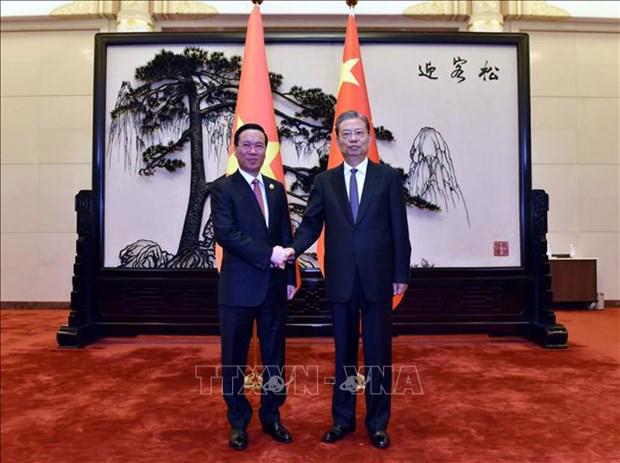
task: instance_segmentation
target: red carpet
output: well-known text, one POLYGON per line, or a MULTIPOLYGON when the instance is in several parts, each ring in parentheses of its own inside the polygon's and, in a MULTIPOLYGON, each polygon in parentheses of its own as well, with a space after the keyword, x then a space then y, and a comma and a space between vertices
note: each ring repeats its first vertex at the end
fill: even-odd
MULTIPOLYGON (((322 444, 319 439, 330 423, 330 386, 320 383, 317 395, 291 393, 282 411, 283 421, 295 438, 291 445, 277 444, 260 432, 256 414, 250 428, 250 446, 243 454, 228 449, 224 402, 219 395, 200 394, 200 382, 195 376, 195 366, 219 364, 218 338, 149 336, 103 340, 82 350, 60 350, 55 343, 55 328, 67 321, 65 310, 1 310, 1 459, 3 463, 30 462, 121 462, 125 463, 222 461, 311 462, 409 461, 416 462, 620 462, 620 309, 597 312, 559 312, 559 319, 569 329, 570 345, 567 350, 545 350, 521 338, 489 338, 485 336, 410 336, 394 339, 394 366, 416 366, 424 393, 395 395, 390 429, 393 445, 387 452, 372 448, 363 429, 364 400, 359 401, 357 432, 337 445, 322 444)), ((333 348, 330 339, 289 339, 287 346, 288 365, 318 365, 320 377, 331 375, 333 348)), ((312 387, 313 383, 306 378, 296 384, 312 387)))

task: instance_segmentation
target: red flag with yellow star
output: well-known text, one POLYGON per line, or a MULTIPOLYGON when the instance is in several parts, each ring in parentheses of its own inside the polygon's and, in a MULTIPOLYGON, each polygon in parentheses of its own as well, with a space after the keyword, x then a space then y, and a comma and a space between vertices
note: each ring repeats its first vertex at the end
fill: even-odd
MULTIPOLYGON (((265 161, 260 172, 283 183, 285 183, 275 116, 265 50, 263 27, 259 6, 255 5, 249 18, 241 70, 240 81, 233 125, 233 136, 237 128, 247 123, 256 123, 262 126, 267 133, 268 139, 265 161)), ((237 159, 234 155, 234 144, 231 137, 230 150, 226 173, 230 175, 236 171, 238 167, 237 159)))
MULTIPOLYGON (((373 137, 369 147, 368 158, 374 162, 379 162, 379 156, 374 132, 363 66, 355 17, 352 12, 348 18, 347 27, 337 93, 337 100, 334 118, 334 122, 342 112, 353 110, 365 115, 369 120, 373 137)), ((340 165, 344 160, 336 142, 335 125, 332 130, 328 164, 328 169, 340 165)))
MULTIPOLYGON (((337 93, 337 100, 334 117, 334 123, 339 115, 346 111, 356 111, 366 116, 370 123, 370 129, 372 137, 369 147, 368 158, 374 162, 379 162, 379 157, 370 108, 356 23, 354 14, 351 12, 348 19, 337 93)), ((331 134, 331 141, 328 162, 328 169, 336 167, 342 163, 344 158, 336 142, 335 124, 331 134)), ((317 255, 320 268, 324 270, 324 237, 322 232, 317 244, 317 255)), ((404 294, 394 296, 392 305, 393 309, 399 304, 404 294)))
MULTIPOLYGON (((232 132, 233 136, 230 143, 230 151, 227 164, 226 175, 234 173, 238 168, 238 163, 234 153, 234 134, 238 127, 248 123, 255 123, 261 125, 267 134, 268 142, 266 149, 265 160, 260 173, 277 180, 283 184, 285 183, 283 167, 273 102, 265 49, 262 19, 259 6, 255 5, 250 15, 247 28, 245 45, 242 63, 240 80, 232 132)), ((221 248, 216 245, 216 259, 218 268, 220 268, 222 253, 221 248)), ((300 286, 299 270, 298 270, 297 282, 300 286)))

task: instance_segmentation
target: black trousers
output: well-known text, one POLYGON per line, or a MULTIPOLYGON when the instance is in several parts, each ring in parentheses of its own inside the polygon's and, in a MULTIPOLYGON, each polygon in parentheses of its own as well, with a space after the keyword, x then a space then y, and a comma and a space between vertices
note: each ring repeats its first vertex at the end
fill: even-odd
POLYGON ((351 429, 356 428, 356 401, 355 382, 352 378, 357 374, 359 335, 359 322, 361 313, 364 356, 364 364, 366 415, 365 424, 369 432, 387 428, 390 416, 391 405, 392 361, 392 317, 391 298, 379 303, 370 303, 366 300, 358 277, 357 276, 351 299, 346 303, 331 303, 334 328, 336 373, 332 402, 333 423, 351 429))
POLYGON ((232 427, 245 429, 249 424, 252 414, 252 408, 244 394, 244 372, 247 366, 248 349, 252 335, 253 321, 257 320, 257 332, 259 340, 262 361, 264 368, 262 376, 263 386, 260 403, 259 416, 262 423, 269 424, 279 419, 279 408, 286 400, 286 389, 284 383, 286 296, 282 292, 282 288, 274 283, 275 278, 272 277, 265 301, 257 307, 241 307, 221 305, 219 311, 221 344, 223 396, 228 408, 227 418, 232 427))

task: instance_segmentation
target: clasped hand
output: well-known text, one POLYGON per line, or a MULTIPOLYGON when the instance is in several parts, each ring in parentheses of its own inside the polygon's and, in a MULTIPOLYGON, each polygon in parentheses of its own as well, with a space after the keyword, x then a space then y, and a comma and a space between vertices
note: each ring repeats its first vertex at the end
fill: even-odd
POLYGON ((287 263, 291 263, 294 262, 295 256, 295 252, 293 248, 284 248, 278 245, 273 248, 271 258, 271 263, 272 267, 276 267, 282 269, 284 269, 287 263))

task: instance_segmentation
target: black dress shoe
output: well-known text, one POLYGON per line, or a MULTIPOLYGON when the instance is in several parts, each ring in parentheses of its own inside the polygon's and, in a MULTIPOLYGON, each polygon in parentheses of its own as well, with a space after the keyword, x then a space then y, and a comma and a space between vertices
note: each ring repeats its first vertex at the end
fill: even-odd
POLYGON ((287 444, 292 442, 292 436, 286 428, 282 425, 280 421, 276 421, 268 424, 263 423, 262 428, 265 433, 270 435, 276 441, 287 444))
POLYGON ((370 440, 373 446, 380 449, 387 449, 390 445, 390 441, 389 436, 385 430, 379 430, 369 434, 370 440))
POLYGON ((334 425, 331 429, 324 434, 322 441, 326 443, 334 443, 343 439, 343 438, 354 430, 338 425, 334 425))
POLYGON ((229 445, 232 449, 237 450, 243 450, 247 447, 248 441, 248 434, 244 429, 240 428, 232 428, 230 432, 229 439, 229 445))

